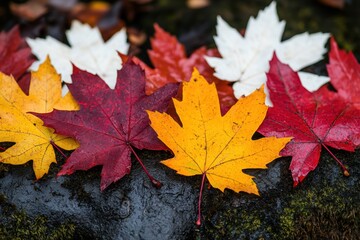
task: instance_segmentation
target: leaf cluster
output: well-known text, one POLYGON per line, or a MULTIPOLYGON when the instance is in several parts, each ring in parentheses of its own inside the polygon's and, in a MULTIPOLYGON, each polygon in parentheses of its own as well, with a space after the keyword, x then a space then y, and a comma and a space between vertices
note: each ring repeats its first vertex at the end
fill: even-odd
POLYGON ((285 25, 276 15, 276 4, 272 3, 255 18, 251 18, 244 36, 231 27, 219 16, 215 41, 217 49, 199 48, 187 57, 185 46, 155 23, 155 34, 151 42, 152 49, 147 52, 154 67, 149 67, 141 59, 127 55, 129 47, 124 29, 105 42, 97 28, 75 21, 67 34, 70 47, 52 38, 40 39, 26 39, 32 51, 40 60, 34 63, 34 57, 16 27, 8 33, 0 33, 0 60, 0 119, 0 142, 14 143, 8 147, 0 148, 0 163, 19 165, 31 161, 37 180, 48 172, 51 163, 56 163, 55 151, 74 150, 57 175, 71 174, 78 170, 86 170, 101 165, 101 191, 131 172, 132 156, 138 161, 154 186, 161 187, 161 183, 150 174, 135 151, 144 149, 155 150, 170 150, 174 157, 161 162, 184 176, 202 175, 202 181, 200 189, 198 223, 201 223, 200 207, 203 187, 206 180, 214 187, 222 191, 228 189, 260 195, 252 176, 242 171, 246 169, 266 169, 268 163, 281 156, 292 156, 290 168, 295 186, 300 183, 313 170, 317 167, 322 149, 326 149, 340 165, 345 175, 349 175, 349 171, 332 152, 330 148, 354 151, 360 144, 360 66, 354 56, 339 49, 334 39, 330 40, 331 49, 327 68, 329 77, 303 73, 297 71, 321 59, 325 50, 324 45, 330 34, 301 34, 283 42, 280 41, 285 25), (261 133, 264 137, 253 140, 255 132, 261 133), (27 73, 29 67, 34 72, 27 73))

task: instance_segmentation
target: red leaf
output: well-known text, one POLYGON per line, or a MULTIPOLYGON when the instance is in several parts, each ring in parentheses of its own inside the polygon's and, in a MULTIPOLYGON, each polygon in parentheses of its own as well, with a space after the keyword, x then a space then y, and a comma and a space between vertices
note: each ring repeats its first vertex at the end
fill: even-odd
POLYGON ((9 32, 0 32, 0 71, 8 75, 13 75, 15 79, 21 79, 27 71, 27 70, 33 62, 34 58, 32 57, 31 50, 28 46, 25 41, 20 35, 18 26, 14 26, 9 32))
POLYGON ((348 171, 330 151, 328 147, 350 151, 354 151, 356 146, 355 139, 355 135, 360 133, 360 111, 346 102, 337 93, 329 91, 326 85, 312 93, 306 90, 301 84, 298 75, 288 65, 282 64, 275 55, 270 63, 270 69, 267 75, 267 84, 274 107, 269 108, 267 115, 263 123, 258 131, 266 136, 289 137, 293 137, 293 139, 281 152, 281 156, 293 156, 290 167, 295 186, 302 181, 310 171, 314 170, 318 164, 322 147, 329 151, 332 156, 340 163, 343 169, 345 175, 348 171))
POLYGON ((131 153, 134 152, 133 148, 155 150, 167 150, 166 146, 158 139, 156 134, 149 125, 149 119, 145 110, 160 111, 165 111, 172 96, 176 94, 178 86, 174 84, 169 84, 150 95, 145 95, 145 76, 141 68, 130 60, 126 62, 118 73, 116 88, 112 91, 103 80, 96 76, 79 69, 72 75, 73 84, 68 85, 70 91, 80 106, 80 110, 75 112, 58 111, 56 110, 51 113, 39 115, 47 126, 55 128, 57 132, 74 138, 80 143, 80 147, 73 152, 62 168, 58 175, 72 174, 76 170, 87 170, 97 165, 102 165, 101 182, 101 191, 108 186, 130 172, 131 164, 131 153))
POLYGON ((168 83, 173 82, 189 81, 194 67, 211 83, 214 82, 216 85, 220 100, 223 112, 225 112, 237 101, 233 94, 233 90, 229 83, 230 82, 220 80, 213 75, 214 71, 207 63, 203 56, 220 56, 217 50, 208 50, 204 47, 200 48, 193 52, 189 58, 187 58, 185 48, 175 37, 166 32, 159 26, 156 24, 154 25, 155 31, 155 37, 151 41, 152 50, 149 50, 148 54, 155 68, 156 69, 145 68, 147 79, 146 85, 148 94, 168 83))
POLYGON ((329 59, 330 63, 326 66, 330 77, 331 84, 336 88, 338 92, 343 98, 352 103, 360 109, 360 65, 357 61, 353 53, 347 53, 339 49, 337 44, 332 37, 330 42, 331 48, 329 55, 329 59))

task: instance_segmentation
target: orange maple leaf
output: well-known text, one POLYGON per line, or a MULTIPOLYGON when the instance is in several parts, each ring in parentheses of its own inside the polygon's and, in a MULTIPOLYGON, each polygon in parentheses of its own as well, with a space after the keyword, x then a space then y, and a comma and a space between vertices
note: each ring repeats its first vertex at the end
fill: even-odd
POLYGON ((180 118, 182 126, 177 123, 169 114, 148 111, 151 122, 151 127, 157 132, 158 136, 174 153, 174 157, 161 163, 177 171, 177 173, 185 176, 202 175, 203 178, 199 198, 199 214, 197 224, 200 225, 200 205, 205 176, 213 187, 223 191, 227 188, 238 192, 242 191, 259 195, 258 190, 252 176, 245 174, 242 169, 265 168, 267 164, 279 157, 280 150, 289 142, 291 138, 283 138, 269 137, 252 140, 253 135, 263 121, 268 108, 264 103, 265 95, 262 88, 247 97, 240 98, 236 104, 222 117, 220 110, 220 106, 215 85, 207 82, 203 76, 195 69, 189 82, 183 82, 183 101, 174 100, 175 109, 180 118))

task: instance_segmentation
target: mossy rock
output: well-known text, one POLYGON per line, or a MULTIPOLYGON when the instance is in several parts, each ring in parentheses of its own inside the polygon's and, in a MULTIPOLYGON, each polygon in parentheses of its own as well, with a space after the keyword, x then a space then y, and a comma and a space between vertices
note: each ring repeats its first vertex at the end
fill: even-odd
MULTIPOLYGON (((286 182, 291 178, 288 168, 288 163, 281 159, 274 164, 281 166, 282 181, 278 184, 277 188, 269 191, 265 188, 260 189, 261 197, 256 197, 252 195, 242 193, 238 194, 229 191, 222 197, 216 199, 216 210, 212 211, 211 207, 207 206, 206 223, 200 234, 207 239, 335 239, 357 239, 360 234, 360 163, 352 159, 359 159, 360 152, 348 153, 341 151, 334 151, 336 155, 342 159, 347 159, 348 167, 352 173, 350 177, 345 177, 336 163, 328 153, 324 153, 316 170, 310 173, 303 183, 294 188, 286 182)), ((266 179, 266 171, 256 173, 256 177, 266 179)), ((213 202, 205 203, 213 206, 213 202)))
POLYGON ((0 208, 2 217, 0 221, 0 239, 6 240, 10 239, 15 240, 31 239, 41 240, 74 239, 75 235, 76 226, 71 222, 63 223, 55 225, 49 222, 46 216, 38 215, 40 216, 32 217, 28 216, 24 211, 17 210, 15 206, 7 202, 6 197, 0 194, 0 208))

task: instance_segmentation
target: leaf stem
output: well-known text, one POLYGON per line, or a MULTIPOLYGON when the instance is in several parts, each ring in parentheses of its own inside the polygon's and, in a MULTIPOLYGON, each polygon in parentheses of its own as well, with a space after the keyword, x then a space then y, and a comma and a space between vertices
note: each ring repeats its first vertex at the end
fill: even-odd
POLYGON ((59 151, 62 156, 66 159, 67 157, 59 147, 52 141, 50 141, 50 143, 53 147, 59 151))
POLYGON ((202 176, 202 180, 200 190, 198 204, 198 218, 196 222, 196 225, 200 226, 201 224, 201 208, 202 196, 204 184, 205 182, 206 172, 204 172, 202 176))
POLYGON ((322 143, 322 146, 328 151, 331 156, 335 159, 342 169, 344 176, 350 176, 350 174, 348 170, 342 163, 330 150, 326 145, 322 143))
POLYGON ((145 173, 148 177, 154 187, 159 188, 163 187, 162 186, 162 183, 151 176, 147 170, 145 166, 139 157, 134 150, 130 144, 128 144, 128 146, 132 152, 135 156, 135 157, 140 164, 143 169, 145 173))

